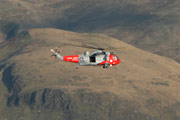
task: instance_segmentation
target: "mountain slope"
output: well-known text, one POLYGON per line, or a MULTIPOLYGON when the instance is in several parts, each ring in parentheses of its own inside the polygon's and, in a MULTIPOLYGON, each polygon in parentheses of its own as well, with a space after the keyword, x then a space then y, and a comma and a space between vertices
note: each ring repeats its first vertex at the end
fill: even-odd
POLYGON ((82 32, 102 33, 122 40, 135 46, 150 52, 158 54, 164 56, 169 57, 179 62, 180 60, 179 48, 180 44, 179 40, 180 36, 180 23, 179 9, 180 4, 179 0, 144 0, 146 1, 138 0, 111 0, 107 1, 101 0, 61 0, 37 0, 39 1, 31 0, 1 0, 0 9, 0 18, 5 20, 12 21, 20 24, 24 28, 51 27, 63 29, 71 31, 82 32))
POLYGON ((19 39, 17 34, 16 39, 5 41, 0 44, 0 52, 1 58, 0 64, 1 76, 0 89, 1 92, 0 97, 1 105, 0 113, 1 119, 43 119, 85 120, 84 119, 90 120, 94 119, 99 120, 107 120, 111 119, 116 120, 122 119, 131 120, 149 120, 147 119, 159 120, 180 119, 180 98, 179 94, 180 76, 180 64, 170 59, 149 53, 136 48, 118 40, 101 34, 83 34, 54 29, 32 29, 28 31, 28 37, 25 39, 19 39), (118 65, 107 69, 103 69, 100 67, 82 67, 76 69, 77 64, 60 61, 50 57, 50 48, 57 47, 62 50, 62 55, 82 54, 85 49, 71 46, 64 46, 64 43, 76 44, 80 45, 83 44, 97 46, 119 48, 124 48, 124 50, 115 50, 116 54, 121 58, 122 62, 118 65), (7 47, 12 45, 14 48, 7 51, 7 47), (12 53, 8 57, 6 53, 12 53), (22 49, 18 49, 19 44, 22 49))

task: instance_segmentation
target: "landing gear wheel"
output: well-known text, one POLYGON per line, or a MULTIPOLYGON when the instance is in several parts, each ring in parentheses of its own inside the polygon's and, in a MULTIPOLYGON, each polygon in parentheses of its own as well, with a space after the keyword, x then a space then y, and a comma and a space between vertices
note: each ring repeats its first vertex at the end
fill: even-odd
POLYGON ((109 63, 105 63, 104 65, 103 63, 103 68, 107 68, 111 65, 109 63))

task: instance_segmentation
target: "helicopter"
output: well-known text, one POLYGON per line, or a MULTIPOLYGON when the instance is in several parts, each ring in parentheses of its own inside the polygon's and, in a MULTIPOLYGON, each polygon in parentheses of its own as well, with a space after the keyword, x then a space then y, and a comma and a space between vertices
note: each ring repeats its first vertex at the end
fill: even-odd
POLYGON ((54 57, 59 59, 63 61, 66 61, 75 63, 79 63, 79 66, 103 66, 103 68, 110 68, 108 67, 113 66, 119 64, 121 61, 119 57, 118 59, 118 56, 113 52, 106 52, 103 50, 108 50, 100 47, 99 48, 85 45, 83 46, 70 44, 66 44, 64 45, 69 45, 79 47, 87 48, 91 49, 95 49, 97 50, 91 53, 87 51, 84 51, 84 54, 77 55, 73 55, 65 56, 60 55, 60 50, 59 52, 56 48, 55 50, 51 49, 52 55, 50 56, 54 56, 54 57))

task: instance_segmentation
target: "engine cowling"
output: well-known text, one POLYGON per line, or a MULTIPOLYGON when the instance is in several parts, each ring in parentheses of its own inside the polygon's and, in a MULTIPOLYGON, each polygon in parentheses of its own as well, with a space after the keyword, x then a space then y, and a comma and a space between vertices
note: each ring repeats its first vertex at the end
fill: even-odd
POLYGON ((90 54, 90 52, 86 51, 84 52, 84 56, 89 56, 90 54))

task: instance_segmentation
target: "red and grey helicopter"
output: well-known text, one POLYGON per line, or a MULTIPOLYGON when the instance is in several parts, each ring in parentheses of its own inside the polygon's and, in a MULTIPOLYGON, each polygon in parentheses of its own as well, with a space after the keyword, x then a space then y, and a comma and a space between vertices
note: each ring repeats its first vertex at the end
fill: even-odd
POLYGON ((106 52, 103 50, 108 50, 108 48, 106 49, 102 48, 98 48, 90 46, 85 45, 81 46, 79 45, 65 44, 68 45, 80 47, 92 49, 96 49, 97 50, 91 53, 87 51, 84 52, 84 54, 76 55, 64 56, 60 55, 60 50, 59 52, 56 48, 55 50, 51 49, 51 52, 54 53, 50 56, 54 56, 59 59, 63 61, 73 62, 75 63, 79 63, 79 66, 103 66, 103 68, 107 68, 111 66, 119 64, 121 60, 118 58, 114 52, 106 52))

